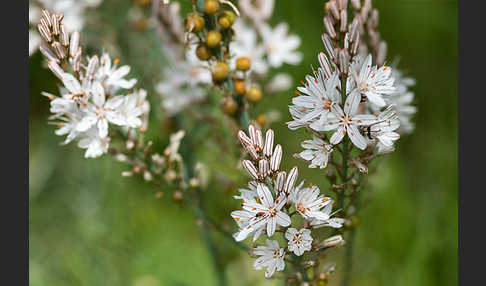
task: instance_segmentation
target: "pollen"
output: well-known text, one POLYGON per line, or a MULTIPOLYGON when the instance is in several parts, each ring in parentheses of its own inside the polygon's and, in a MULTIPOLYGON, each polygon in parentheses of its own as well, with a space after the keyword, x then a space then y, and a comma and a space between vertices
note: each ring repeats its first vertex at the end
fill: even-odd
POLYGON ((118 58, 114 59, 113 63, 116 65, 117 64, 121 61, 119 60, 121 59, 118 58))
POLYGON ((234 219, 235 221, 239 221, 241 219, 239 217, 235 217, 234 219))
POLYGON ((309 188, 312 188, 313 186, 313 184, 311 183, 309 183, 309 188))
POLYGON ((299 111, 302 112, 306 112, 306 110, 307 109, 303 108, 299 111))
POLYGON ((297 95, 300 95, 300 92, 296 90, 293 92, 297 95))
POLYGON ((346 129, 343 129, 343 135, 346 135, 346 129))
POLYGON ((322 202, 325 202, 329 200, 329 198, 328 197, 324 197, 322 200, 322 202))
POLYGON ((305 209, 302 204, 303 203, 299 203, 297 206, 297 210, 302 213, 305 212, 305 209))

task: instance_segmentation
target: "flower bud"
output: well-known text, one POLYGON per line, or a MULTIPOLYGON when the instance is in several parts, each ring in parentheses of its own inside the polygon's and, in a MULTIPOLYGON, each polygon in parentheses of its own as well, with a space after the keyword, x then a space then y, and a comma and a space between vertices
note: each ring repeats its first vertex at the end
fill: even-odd
POLYGON ((220 7, 219 1, 215 0, 206 0, 204 4, 204 10, 206 13, 211 15, 216 13, 219 11, 220 7))
POLYGON ((212 30, 211 32, 210 30, 206 36, 206 43, 208 47, 213 48, 217 47, 220 43, 222 39, 222 36, 220 32, 218 31, 212 30))
POLYGON ((229 72, 229 68, 227 64, 225 62, 219 61, 217 62, 211 66, 211 71, 213 80, 216 81, 221 81, 227 78, 229 72))
POLYGON ((245 94, 246 90, 246 84, 244 80, 236 79, 234 81, 234 87, 235 91, 238 95, 242 95, 245 94))
POLYGON ((207 61, 211 56, 211 52, 207 45, 202 43, 203 44, 199 44, 195 51, 197 58, 203 61, 207 61))
POLYGON ((253 87, 248 90, 248 91, 245 95, 245 96, 247 100, 252 102, 256 102, 260 100, 261 100, 262 96, 263 96, 262 92, 259 88, 253 87))
POLYGON ((249 70, 251 65, 250 61, 251 60, 246 57, 238 57, 236 61, 236 69, 238 70, 245 71, 249 70))
POLYGON ((205 22, 203 17, 197 14, 189 14, 185 21, 185 26, 187 31, 197 33, 203 30, 204 26, 205 26, 205 22))
POLYGON ((334 247, 339 246, 344 244, 345 242, 341 235, 336 235, 326 239, 322 242, 322 246, 323 248, 334 247))

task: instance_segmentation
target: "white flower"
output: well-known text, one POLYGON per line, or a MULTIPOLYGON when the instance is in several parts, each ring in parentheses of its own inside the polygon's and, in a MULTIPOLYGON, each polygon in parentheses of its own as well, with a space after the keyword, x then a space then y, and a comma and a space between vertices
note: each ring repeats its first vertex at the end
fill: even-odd
POLYGON ((65 93, 62 97, 57 97, 51 94, 44 92, 40 93, 50 99, 50 112, 54 114, 50 118, 51 120, 55 119, 60 121, 55 122, 51 122, 51 124, 56 124, 58 128, 54 133, 59 136, 68 135, 63 143, 66 144, 70 142, 78 136, 79 132, 77 131, 77 127, 84 115, 77 103, 73 100, 71 95, 65 93))
MULTIPOLYGON (((123 78, 130 72, 130 66, 126 65, 117 68, 117 63, 111 65, 111 59, 108 53, 103 53, 100 59, 100 65, 95 75, 95 80, 101 82, 107 93, 111 95, 115 94, 120 88, 125 89, 130 89, 136 84, 137 80, 133 78, 129 80, 123 78)), ((113 61, 117 62, 118 60, 113 61)))
POLYGON ((64 86, 65 90, 61 90, 63 94, 67 93, 69 97, 74 100, 80 105, 85 106, 91 94, 91 88, 90 83, 84 78, 80 84, 78 79, 71 74, 67 73, 63 73, 61 79, 64 86))
POLYGON ((238 3, 241 10, 246 16, 254 21, 257 25, 262 23, 270 18, 273 12, 274 4, 275 0, 258 0, 254 1, 250 0, 239 0, 238 3))
POLYGON ((307 109, 303 108, 299 108, 298 106, 292 105, 290 106, 289 107, 289 111, 291 115, 293 120, 291 121, 286 122, 287 125, 290 130, 296 130, 302 127, 304 127, 308 126, 308 122, 312 122, 316 120, 310 120, 306 122, 302 121, 302 117, 303 119, 309 112, 307 109))
POLYGON ((278 242, 274 240, 266 239, 267 246, 260 246, 256 247, 253 251, 254 254, 260 256, 254 263, 254 267, 257 271, 265 267, 267 268, 265 272, 265 277, 269 278, 273 275, 276 270, 281 272, 285 268, 285 264, 284 260, 285 252, 284 248, 280 248, 278 242))
POLYGON ((285 195, 281 195, 274 201, 272 194, 266 185, 259 183, 257 186, 258 202, 250 200, 243 203, 243 207, 244 211, 235 211, 231 213, 232 217, 237 221, 243 220, 247 225, 241 229, 238 233, 235 234, 235 239, 238 241, 244 240, 248 235, 266 226, 267 235, 270 237, 275 233, 276 225, 284 226, 285 227, 290 225, 291 221, 289 216, 280 209, 285 205, 286 201, 285 195))
POLYGON ((326 167, 327 165, 330 153, 333 151, 332 145, 328 144, 323 140, 315 135, 313 135, 313 140, 306 140, 301 143, 301 145, 305 150, 299 153, 294 155, 294 157, 312 162, 311 163, 308 168, 314 168, 318 167, 322 169, 326 167))
POLYGON ((409 87, 415 85, 415 80, 412 78, 404 76, 402 71, 395 69, 394 68, 393 77, 395 81, 396 92, 391 95, 388 99, 387 103, 395 105, 399 120, 400 120, 400 126, 399 133, 410 133, 414 130, 414 125, 412 121, 411 122, 411 117, 416 113, 417 109, 412 103, 414 98, 414 93, 408 90, 409 87))
POLYGON ((280 67, 283 63, 292 64, 297 64, 301 62, 302 58, 302 54, 295 50, 301 45, 301 39, 296 35, 287 35, 288 29, 288 23, 280 23, 273 29, 267 24, 263 24, 260 30, 264 45, 265 51, 268 56, 269 64, 273 67, 280 67))
POLYGON ((370 138, 376 138, 382 146, 379 146, 379 152, 382 152, 383 148, 389 150, 393 146, 394 142, 400 138, 400 135, 394 131, 400 127, 400 122, 394 105, 390 105, 390 106, 378 115, 377 122, 369 127, 369 134, 368 134, 370 138))
POLYGON ((384 66, 377 68, 377 66, 372 66, 372 59, 371 54, 362 62, 360 69, 359 66, 360 64, 359 57, 355 57, 356 60, 351 69, 351 73, 354 79, 356 87, 359 93, 367 97, 370 102, 381 107, 385 106, 386 102, 383 97, 385 95, 392 95, 396 90, 393 86, 394 78, 391 76, 392 72, 390 67, 384 66), (357 73, 358 67, 359 69, 359 74, 357 73))
POLYGON ((363 150, 366 148, 367 144, 366 140, 361 134, 358 126, 373 124, 376 120, 375 116, 366 114, 356 115, 361 100, 361 96, 356 92, 352 92, 346 99, 344 106, 344 112, 338 104, 332 103, 331 110, 336 118, 330 120, 323 126, 319 128, 319 130, 326 131, 337 129, 330 139, 330 143, 334 145, 340 143, 344 136, 347 134, 355 146, 363 150))
POLYGON ((162 106, 167 115, 171 116, 181 111, 188 106, 201 101, 205 99, 207 93, 201 84, 206 84, 211 82, 211 75, 209 70, 201 66, 185 62, 179 62, 173 67, 169 67, 164 70, 164 80, 157 84, 155 88, 158 93, 162 95, 162 106))
POLYGON ((96 128, 92 128, 83 134, 82 132, 82 137, 78 143, 78 147, 85 149, 87 149, 85 153, 85 158, 94 158, 98 157, 107 152, 109 147, 110 137, 103 137, 99 136, 99 133, 96 128))
POLYGON ((314 185, 310 185, 310 186, 302 189, 302 182, 300 185, 293 189, 291 196, 294 203, 298 212, 306 219, 316 218, 319 219, 324 220, 328 219, 328 214, 325 213, 320 209, 333 202, 330 198, 323 195, 320 195, 320 191, 318 187, 314 185))
POLYGON ((142 120, 140 117, 144 114, 147 109, 148 103, 145 99, 146 95, 146 91, 142 89, 128 95, 124 96, 122 101, 120 105, 116 109, 116 115, 113 119, 115 120, 115 124, 122 126, 126 126, 132 128, 136 128, 142 126, 142 120))
POLYGON ((306 251, 311 251, 313 238, 310 236, 311 232, 309 229, 303 228, 298 231, 294 228, 290 228, 286 230, 285 236, 288 241, 288 250, 294 252, 295 255, 300 256, 306 251))
POLYGON ((110 97, 107 101, 106 98, 104 89, 99 82, 94 82, 92 90, 93 96, 92 94, 93 103, 88 102, 86 108, 84 109, 85 115, 79 124, 77 130, 82 132, 88 130, 95 124, 97 124, 100 137, 106 137, 108 134, 108 123, 110 122, 119 125, 123 120, 118 113, 117 109, 122 103, 125 98, 124 96, 118 96, 110 97))
POLYGON ((270 81, 270 82, 266 84, 265 89, 266 92, 271 93, 279 92, 288 90, 293 84, 292 82, 292 78, 289 74, 285 73, 279 73, 273 77, 270 81))
POLYGON ((308 75, 306 77, 305 86, 296 88, 304 94, 292 99, 292 103, 301 110, 304 114, 300 119, 302 123, 307 124, 313 129, 317 131, 321 131, 320 128, 327 122, 332 103, 341 103, 341 96, 338 91, 337 88, 340 84, 338 72, 333 73, 331 77, 326 79, 323 71, 320 67, 318 70, 318 75, 314 78, 308 75))
MULTIPOLYGON (((235 59, 239 57, 246 57, 250 59, 251 65, 251 71, 260 74, 265 74, 268 70, 268 63, 264 60, 265 50, 263 45, 258 43, 257 38, 257 34, 255 30, 246 25, 244 21, 239 18, 235 20, 235 21, 232 27, 235 32, 234 40, 230 44, 230 49, 231 53, 235 55, 235 59)), ((233 69, 236 62, 232 61, 233 69)))
POLYGON ((237 190, 241 193, 240 194, 239 196, 232 196, 236 199, 241 199, 243 202, 252 200, 255 201, 258 196, 256 189, 257 189, 257 184, 259 184, 255 181, 251 181, 248 183, 249 189, 247 189, 241 188, 237 190))
POLYGON ((331 213, 333 203, 329 203, 329 204, 325 206, 322 212, 326 214, 328 218, 323 220, 321 219, 313 219, 310 224, 312 226, 315 228, 326 227, 341 228, 344 222, 344 219, 340 218, 332 218, 330 217, 334 214, 331 213))

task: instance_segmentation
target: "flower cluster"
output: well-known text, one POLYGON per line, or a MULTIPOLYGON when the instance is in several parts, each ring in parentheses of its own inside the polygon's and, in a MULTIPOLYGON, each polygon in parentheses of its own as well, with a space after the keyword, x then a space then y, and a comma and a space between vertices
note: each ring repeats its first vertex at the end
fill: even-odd
POLYGON ((233 211, 231 215, 238 225, 239 229, 234 235, 235 241, 241 241, 252 235, 255 242, 263 233, 267 238, 273 237, 277 232, 281 232, 287 240, 287 246, 282 248, 276 240, 267 240, 267 245, 254 247, 253 254, 260 256, 254 263, 255 270, 266 266, 265 277, 270 278, 276 270, 281 272, 285 266, 284 257, 292 253, 300 257, 314 246, 320 244, 312 236, 312 228, 327 226, 339 228, 343 225, 344 220, 340 218, 332 218, 332 211, 333 200, 329 197, 320 194, 320 189, 315 185, 304 186, 303 180, 297 187, 298 167, 293 167, 288 173, 279 169, 282 158, 282 148, 279 143, 274 147, 274 131, 270 129, 266 131, 264 141, 262 132, 250 124, 248 128, 249 136, 241 130, 238 133, 238 139, 249 156, 249 160, 243 160, 242 164, 252 179, 248 184, 248 189, 240 189, 240 195, 234 197, 242 201, 242 210, 233 211), (301 219, 292 216, 297 214, 301 215, 301 219))
POLYGON ((53 114, 50 118, 58 127, 55 133, 59 135, 66 135, 63 145, 76 139, 80 148, 86 149, 85 158, 91 158, 100 156, 108 151, 110 141, 109 130, 110 125, 127 130, 137 128, 142 132, 146 130, 149 108, 149 104, 146 99, 147 93, 143 90, 127 91, 135 85, 137 79, 125 79, 131 68, 126 65, 119 67, 117 58, 113 62, 107 53, 103 53, 100 57, 96 55, 89 57, 86 64, 82 62, 82 49, 79 43, 79 31, 68 33, 63 24, 63 14, 50 13, 46 10, 42 10, 41 24, 37 27, 46 44, 40 44, 40 50, 48 62, 48 66, 62 83, 59 97, 46 92, 42 93, 50 99, 50 110, 53 114))
POLYGON ((287 123, 289 128, 293 130, 303 127, 310 129, 314 133, 313 139, 304 141, 301 145, 305 150, 294 156, 310 162, 309 168, 326 168, 332 150, 347 137, 359 150, 374 149, 378 153, 393 151, 394 142, 400 137, 397 131, 402 121, 410 127, 409 116, 416 110, 410 104, 412 96, 406 92, 411 80, 401 80, 401 77, 393 76, 391 67, 383 65, 379 66, 374 64, 371 53, 364 57, 358 53, 360 45, 360 26, 364 14, 359 14, 347 25, 347 18, 346 1, 330 1, 325 4, 330 14, 325 16, 324 21, 327 32, 323 34, 322 38, 326 53, 321 52, 318 56, 320 65, 313 76, 307 75, 302 87, 298 87, 289 110, 293 120, 287 123), (398 110, 402 110, 400 119, 398 110))

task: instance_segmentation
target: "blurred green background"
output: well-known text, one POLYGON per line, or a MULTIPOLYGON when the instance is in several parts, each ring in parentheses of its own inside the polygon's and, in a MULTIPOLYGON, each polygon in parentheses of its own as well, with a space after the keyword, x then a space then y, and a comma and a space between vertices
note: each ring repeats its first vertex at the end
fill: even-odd
MULTIPOLYGON (((41 90, 56 92, 55 78, 43 67, 41 56, 37 54, 30 58, 29 180, 30 228, 29 251, 30 285, 120 285, 143 286, 182 285, 215 285, 215 278, 209 256, 200 239, 199 231, 189 211, 174 204, 169 197, 155 199, 155 190, 136 179, 119 177, 124 166, 108 157, 92 160, 83 159, 83 152, 74 145, 58 146, 62 138, 54 135, 54 127, 47 124, 48 101, 39 94, 41 90)), ((361 224, 357 234, 352 285, 457 285, 457 36, 457 1, 434 0, 400 1, 381 0, 373 2, 380 12, 380 30, 389 47, 388 59, 401 55, 400 67, 418 81, 413 89, 419 110, 415 117, 416 129, 414 133, 399 140, 396 152, 386 158, 366 191, 372 198, 361 212, 361 224)), ((150 87, 160 79, 155 76, 165 64, 159 52, 161 48, 152 28, 140 33, 129 20, 131 1, 105 0, 89 20, 85 29, 87 39, 98 46, 119 56, 123 62, 132 65, 134 75, 140 78, 137 86, 147 88, 153 99, 152 118, 156 123, 158 98, 150 87), (116 42, 119 48, 114 48, 111 42, 116 42)), ((301 36, 304 61, 298 66, 284 66, 281 70, 292 74, 296 85, 317 63, 316 54, 324 48, 319 36, 323 31, 323 1, 311 0, 303 1, 277 0, 272 24, 287 20, 291 31, 301 36)), ((299 137, 306 136, 303 131, 291 132, 283 123, 291 118, 286 110, 292 95, 291 91, 275 97, 264 99, 258 109, 277 108, 282 114, 282 121, 272 125, 287 155, 300 151, 299 137)), ((253 259, 233 249, 227 259, 229 285, 269 285, 263 278, 263 271, 252 270, 253 259)), ((284 169, 298 164, 300 176, 325 187, 318 170, 309 169, 289 156, 283 164, 284 169)), ((209 186, 210 198, 231 202, 234 189, 227 190, 220 186, 209 186)), ((226 252, 233 247, 222 240, 218 246, 226 252)), ((233 205, 213 211, 228 211, 237 206, 233 205)), ((208 154, 218 154, 208 143, 208 154)), ((189 6, 189 1, 182 1, 182 6, 189 6)), ((152 125, 152 135, 159 131, 152 125)))

